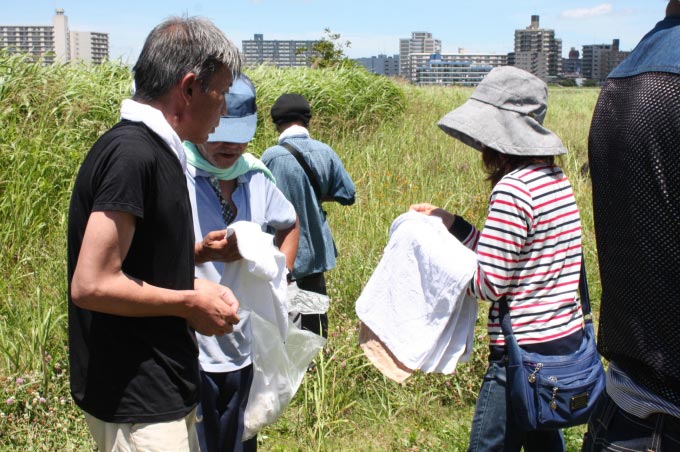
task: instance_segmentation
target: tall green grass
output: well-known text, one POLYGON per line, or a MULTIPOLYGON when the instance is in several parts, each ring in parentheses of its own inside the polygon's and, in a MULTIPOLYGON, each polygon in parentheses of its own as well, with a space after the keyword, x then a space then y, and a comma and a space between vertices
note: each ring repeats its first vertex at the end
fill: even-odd
POLYGON ((251 151, 259 155, 266 148, 276 143, 277 133, 270 117, 270 108, 280 95, 286 93, 297 93, 306 97, 310 103, 316 135, 319 139, 332 141, 348 133, 359 134, 369 133, 382 123, 402 113, 405 107, 403 91, 387 79, 356 68, 342 67, 336 69, 280 68, 263 66, 246 71, 256 87, 259 113, 258 120, 258 131, 250 146, 251 151))
POLYGON ((89 444, 80 414, 74 410, 67 391, 66 290, 66 226, 68 201, 73 180, 80 162, 89 145, 117 119, 117 105, 130 86, 129 70, 121 66, 43 66, 25 61, 23 57, 0 52, 0 244, 0 391, 2 395, 0 413, 0 443, 12 449, 69 448, 79 449, 89 444))
MULTIPOLYGON (((341 156, 357 187, 357 203, 350 207, 328 205, 329 218, 340 254, 338 267, 327 275, 331 299, 330 336, 327 347, 282 418, 259 434, 261 450, 465 450, 474 403, 486 362, 485 304, 480 304, 475 349, 470 363, 460 364, 455 375, 416 374, 400 385, 386 379, 366 361, 357 343, 358 332, 354 304, 380 258, 391 222, 414 202, 429 201, 457 212, 480 227, 484 219, 489 188, 480 164, 479 153, 451 139, 435 126, 440 117, 469 98, 470 88, 420 88, 399 84, 357 69, 318 70, 261 68, 246 71, 258 89, 259 128, 249 150, 258 156, 278 138, 268 114, 275 99, 284 92, 298 92, 309 98, 314 114, 310 128, 312 135, 329 143, 341 156)), ((98 66, 40 66, 0 52, 0 270, 0 450, 81 450, 93 447, 81 415, 71 402, 68 390, 66 323, 66 215, 72 182, 85 153, 100 134, 117 121, 120 101, 128 96, 131 77, 128 68, 113 64, 98 66)), ((551 88, 546 125, 557 132, 571 151, 561 162, 573 183, 582 215, 593 298, 599 293, 588 180, 579 174, 586 157, 586 138, 597 90, 551 88)), ((566 431, 569 450, 578 450, 583 431, 579 428, 566 431)))

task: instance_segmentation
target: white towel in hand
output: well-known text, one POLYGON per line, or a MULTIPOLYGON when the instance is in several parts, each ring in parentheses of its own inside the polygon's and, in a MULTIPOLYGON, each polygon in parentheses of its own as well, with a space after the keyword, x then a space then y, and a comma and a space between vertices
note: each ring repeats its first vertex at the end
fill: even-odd
POLYGON ((287 286, 285 260, 285 255, 276 248, 273 243, 273 236, 262 231, 260 225, 246 221, 237 221, 227 227, 227 237, 236 235, 238 248, 242 257, 239 261, 225 263, 224 270, 220 284, 227 286, 232 290, 242 307, 255 312, 264 319, 277 326, 283 340, 287 338, 288 323, 287 286))
POLYGON ((390 230, 390 238, 379 263, 356 303, 356 312, 360 320, 370 328, 398 360, 410 369, 419 369, 425 372, 452 373, 458 361, 467 360, 472 350, 473 335, 477 312, 477 303, 474 298, 466 296, 466 289, 474 273, 477 263, 477 256, 447 231, 440 218, 409 211, 396 218, 390 230))

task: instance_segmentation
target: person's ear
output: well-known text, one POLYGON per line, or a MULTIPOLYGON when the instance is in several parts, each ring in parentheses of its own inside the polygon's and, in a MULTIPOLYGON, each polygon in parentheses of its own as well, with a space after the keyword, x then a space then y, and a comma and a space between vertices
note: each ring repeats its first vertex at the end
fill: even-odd
POLYGON ((186 103, 190 102, 192 98, 194 89, 195 89, 198 83, 195 73, 190 72, 185 74, 180 81, 180 89, 182 97, 186 103))

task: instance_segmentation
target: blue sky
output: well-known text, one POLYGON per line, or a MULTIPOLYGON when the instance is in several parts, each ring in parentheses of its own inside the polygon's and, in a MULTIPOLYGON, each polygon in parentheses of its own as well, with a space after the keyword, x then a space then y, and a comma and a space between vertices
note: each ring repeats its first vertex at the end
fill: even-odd
POLYGON ((643 35, 664 15, 666 0, 569 0, 565 1, 521 0, 419 0, 218 0, 211 1, 143 0, 108 0, 104 2, 93 0, 23 0, 4 7, 0 20, 3 25, 51 25, 55 8, 64 8, 70 29, 76 31, 97 31, 109 33, 111 57, 132 64, 136 60, 146 35, 159 22, 171 15, 199 15, 212 19, 239 48, 243 39, 252 39, 255 33, 262 33, 265 39, 293 39, 312 40, 322 38, 325 27, 341 35, 342 41, 350 41, 352 46, 344 51, 351 58, 398 54, 399 38, 409 38, 412 31, 426 31, 442 41, 442 52, 455 53, 462 47, 469 53, 506 53, 512 50, 515 29, 526 28, 530 23, 531 15, 540 15, 540 27, 554 29, 557 37, 562 39, 565 57, 571 47, 581 50, 581 45, 609 43, 615 38, 620 39, 621 50, 631 50, 643 35))

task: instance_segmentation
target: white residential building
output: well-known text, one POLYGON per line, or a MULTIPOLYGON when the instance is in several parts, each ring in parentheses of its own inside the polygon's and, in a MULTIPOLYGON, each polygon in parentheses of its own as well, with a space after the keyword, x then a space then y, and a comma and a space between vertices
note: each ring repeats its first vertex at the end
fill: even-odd
POLYGON ((441 53, 441 41, 433 38, 431 33, 427 32, 412 32, 411 38, 405 39, 400 39, 399 49, 399 65, 400 63, 399 75, 409 81, 414 81, 416 74, 415 69, 419 66, 425 64, 431 54, 441 53), (421 56, 411 57, 416 54, 421 55, 425 54, 428 57, 422 58, 421 56))
POLYGON ((108 34, 96 32, 72 32, 70 34, 70 58, 74 61, 78 60, 88 63, 100 64, 104 60, 108 59, 109 52, 108 43, 108 34))
POLYGON ((63 9, 56 9, 52 26, 42 25, 0 25, 0 48, 5 48, 14 53, 24 53, 29 54, 36 58, 42 58, 43 64, 66 63, 70 61, 81 60, 85 62, 98 64, 109 58, 109 42, 107 33, 95 32, 73 32, 69 30, 68 19, 63 9))
POLYGON ((244 61, 247 66, 257 66, 263 64, 267 64, 279 67, 295 67, 310 66, 314 57, 318 55, 318 52, 313 51, 313 46, 321 41, 289 40, 264 40, 263 34, 254 34, 254 40, 242 40, 242 46, 244 61))
POLYGON ((428 54, 411 54, 412 60, 422 62, 415 67, 416 76, 413 82, 417 85, 453 85, 476 86, 490 70, 496 67, 507 65, 507 54, 468 54, 459 49, 461 53, 453 54, 442 53, 428 54))

